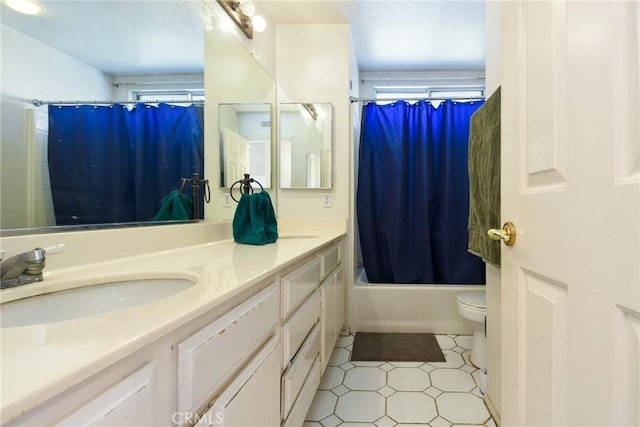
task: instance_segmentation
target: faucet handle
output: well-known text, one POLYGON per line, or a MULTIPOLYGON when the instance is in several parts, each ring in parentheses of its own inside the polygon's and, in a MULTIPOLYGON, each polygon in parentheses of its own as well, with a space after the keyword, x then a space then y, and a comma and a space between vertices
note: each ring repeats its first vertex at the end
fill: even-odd
POLYGON ((43 248, 46 254, 49 255, 59 253, 63 251, 66 246, 67 245, 60 243, 62 244, 57 244, 47 247, 43 248))
POLYGON ((46 253, 45 249, 41 248, 35 248, 34 250, 27 252, 22 255, 24 261, 23 268, 23 273, 30 275, 36 275, 41 274, 45 266, 45 258, 46 253))
POLYGON ((42 248, 37 248, 30 252, 26 253, 27 261, 26 267, 23 273, 30 275, 34 275, 41 274, 45 266, 46 255, 55 254, 63 251, 66 246, 65 244, 57 244, 48 247, 42 248))

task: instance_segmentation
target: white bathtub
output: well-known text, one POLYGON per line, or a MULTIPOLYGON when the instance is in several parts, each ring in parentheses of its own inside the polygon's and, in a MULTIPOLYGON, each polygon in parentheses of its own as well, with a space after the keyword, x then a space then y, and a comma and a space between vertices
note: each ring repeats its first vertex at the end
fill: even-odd
POLYGON ((356 270, 351 306, 352 310, 351 325, 352 332, 430 332, 438 334, 472 334, 472 329, 465 319, 457 313, 456 295, 462 292, 485 290, 485 285, 440 285, 418 284, 371 284, 366 281, 366 275, 363 268, 356 270))

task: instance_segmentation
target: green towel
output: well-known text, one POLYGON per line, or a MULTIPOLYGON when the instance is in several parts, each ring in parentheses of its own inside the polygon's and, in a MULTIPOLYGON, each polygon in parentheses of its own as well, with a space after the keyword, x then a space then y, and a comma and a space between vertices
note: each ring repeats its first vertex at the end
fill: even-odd
POLYGON ((262 191, 254 194, 242 194, 236 209, 233 220, 233 232, 234 240, 239 243, 255 245, 264 245, 268 243, 273 243, 278 239, 277 223, 271 200, 269 195, 266 191, 262 191))
POLYGON ((161 203, 161 208, 153 219, 153 221, 187 220, 192 219, 193 211, 192 199, 188 196, 178 190, 174 190, 162 198, 161 203))
POLYGON ((468 251, 473 254, 482 257, 484 261, 499 268, 501 261, 500 241, 490 240, 487 235, 488 228, 501 228, 500 219, 500 151, 501 117, 500 86, 471 117, 468 156, 468 165, 470 188, 468 231, 469 236, 468 251))

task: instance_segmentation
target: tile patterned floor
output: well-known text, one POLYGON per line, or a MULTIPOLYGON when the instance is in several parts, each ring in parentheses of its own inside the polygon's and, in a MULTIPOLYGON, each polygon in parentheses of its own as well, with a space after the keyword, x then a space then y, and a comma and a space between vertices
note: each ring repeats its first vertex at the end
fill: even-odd
POLYGON ((447 362, 430 363, 410 362, 349 362, 354 335, 339 338, 312 404, 303 427, 409 427, 496 426, 483 401, 479 388, 479 370, 470 363, 471 336, 436 335, 447 362))

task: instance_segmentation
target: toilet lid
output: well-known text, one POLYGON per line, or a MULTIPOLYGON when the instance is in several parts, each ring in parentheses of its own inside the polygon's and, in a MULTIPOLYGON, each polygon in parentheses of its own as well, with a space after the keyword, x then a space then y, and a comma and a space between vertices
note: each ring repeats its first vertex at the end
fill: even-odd
POLYGON ((461 303, 467 305, 479 308, 486 309, 486 292, 480 291, 476 292, 470 292, 459 294, 456 299, 461 303))

